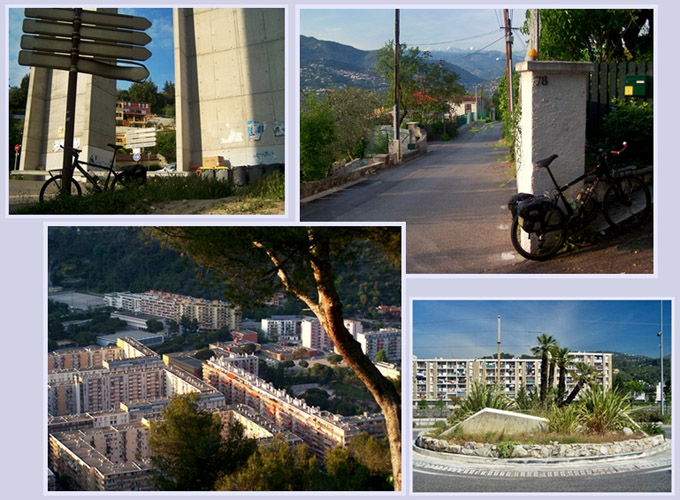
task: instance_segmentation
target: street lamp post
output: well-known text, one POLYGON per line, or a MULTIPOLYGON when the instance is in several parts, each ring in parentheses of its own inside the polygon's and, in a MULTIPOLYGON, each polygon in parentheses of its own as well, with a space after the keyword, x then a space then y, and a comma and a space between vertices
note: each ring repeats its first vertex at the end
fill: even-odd
POLYGON ((656 334, 660 340, 660 401, 661 415, 664 415, 664 378, 663 355, 663 302, 660 306, 661 310, 660 327, 660 332, 656 334))

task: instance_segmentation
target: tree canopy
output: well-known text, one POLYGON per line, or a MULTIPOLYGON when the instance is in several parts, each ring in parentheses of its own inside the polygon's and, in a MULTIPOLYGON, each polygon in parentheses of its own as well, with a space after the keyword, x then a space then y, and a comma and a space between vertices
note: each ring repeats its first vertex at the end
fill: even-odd
MULTIPOLYGON (((653 9, 541 9, 539 56, 541 60, 555 60, 605 62, 633 60, 646 61, 653 61, 653 23, 654 13, 653 9)), ((523 28, 523 32, 528 32, 528 16, 523 28)))
MULTIPOLYGON (((416 121, 424 122, 437 121, 441 114, 448 111, 448 103, 453 97, 464 95, 464 88, 458 83, 459 75, 447 67, 444 62, 431 60, 431 54, 427 51, 422 51, 417 47, 408 47, 404 44, 400 44, 399 51, 399 73, 397 85, 400 106, 399 127, 407 116, 416 121)), ((388 41, 378 52, 377 57, 376 73, 386 79, 390 84, 391 91, 387 99, 386 106, 392 109, 395 84, 394 79, 394 41, 388 41)))
POLYGON ((227 438, 223 437, 223 425, 220 415, 202 410, 198 407, 199 393, 192 393, 185 395, 177 395, 172 398, 166 408, 162 411, 163 419, 151 423, 149 442, 152 463, 155 469, 158 486, 163 490, 184 491, 212 491, 218 478, 231 473, 254 453, 256 445, 254 440, 245 438, 242 426, 238 424, 229 425, 227 438))
POLYGON ((391 257, 395 271, 394 278, 400 280, 401 229, 397 227, 318 227, 209 227, 158 227, 156 233, 178 248, 190 254, 197 263, 212 270, 224 279, 228 299, 235 304, 260 303, 282 288, 301 299, 316 316, 334 344, 337 351, 373 395, 384 414, 391 452, 395 489, 401 489, 401 423, 400 398, 393 384, 383 376, 363 352, 359 343, 353 338, 344 325, 343 306, 335 284, 336 269, 354 262, 360 250, 379 252, 391 257))

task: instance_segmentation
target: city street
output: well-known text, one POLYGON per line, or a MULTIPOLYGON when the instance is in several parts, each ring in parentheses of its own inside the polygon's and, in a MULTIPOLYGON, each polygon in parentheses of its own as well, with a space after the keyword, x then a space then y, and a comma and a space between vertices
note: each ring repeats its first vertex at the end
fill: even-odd
POLYGON ((466 129, 453 141, 430 144, 426 155, 410 161, 401 167, 385 170, 378 175, 339 192, 301 206, 301 221, 406 221, 407 273, 464 273, 477 272, 519 259, 511 245, 509 235, 510 218, 506 202, 515 191, 514 182, 507 183, 512 176, 502 159, 505 150, 496 148, 501 136, 501 123, 475 125, 466 129))
POLYGON ((509 231, 511 220, 506 201, 516 192, 516 185, 503 159, 504 149, 498 148, 501 132, 500 123, 465 128, 453 141, 430 143, 426 155, 414 159, 401 166, 388 169, 316 200, 301 204, 301 221, 406 221, 406 272, 433 274, 496 273, 527 274, 649 274, 654 272, 654 234, 652 216, 643 227, 624 233, 609 232, 580 248, 574 248, 545 262, 528 261, 517 254, 511 244, 509 231))

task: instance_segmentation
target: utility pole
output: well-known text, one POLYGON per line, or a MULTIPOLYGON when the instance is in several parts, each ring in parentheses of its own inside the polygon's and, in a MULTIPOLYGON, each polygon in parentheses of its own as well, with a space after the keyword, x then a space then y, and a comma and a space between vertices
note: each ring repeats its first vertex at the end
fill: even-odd
POLYGON ((399 84, 399 53, 400 43, 399 39, 400 31, 400 10, 395 8, 395 35, 394 58, 394 91, 393 122, 393 126, 394 130, 393 139, 396 143, 400 140, 399 131, 399 84))
POLYGON ((511 115, 514 111, 513 100, 513 89, 512 66, 512 46, 513 40, 512 29, 509 18, 509 9, 504 9, 505 32, 506 44, 506 75, 508 87, 508 110, 511 115))
POLYGON ((660 399, 661 415, 664 415, 664 378, 663 355, 663 302, 661 302, 660 307, 661 312, 660 323, 660 331, 657 335, 659 336, 660 340, 660 399))
POLYGON ((497 342, 497 384, 500 389, 501 383, 501 370, 500 366, 501 362, 501 317, 502 316, 498 315, 498 319, 497 342))

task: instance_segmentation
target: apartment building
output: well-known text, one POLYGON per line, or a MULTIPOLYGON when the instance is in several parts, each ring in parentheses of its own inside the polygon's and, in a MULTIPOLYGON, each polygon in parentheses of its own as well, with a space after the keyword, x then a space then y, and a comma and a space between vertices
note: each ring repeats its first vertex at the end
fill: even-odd
POLYGON ((307 319, 311 319, 304 316, 284 315, 280 315, 269 318, 265 318, 261 320, 261 329, 271 338, 276 336, 279 342, 294 343, 299 343, 301 334, 301 325, 303 320, 307 319))
POLYGON ((241 404, 251 408, 268 420, 300 437, 318 457, 323 458, 326 452, 337 445, 346 446, 355 437, 363 431, 380 438, 385 436, 384 416, 380 414, 373 414, 356 417, 345 417, 308 406, 303 400, 291 397, 285 390, 278 389, 254 375, 215 358, 205 362, 203 378, 224 394, 228 404, 233 405, 241 404))
POLYGON ((131 126, 145 126, 149 117, 151 116, 150 104, 130 101, 116 100, 116 125, 128 127, 131 126))
POLYGON ((119 339, 117 349, 124 354, 125 358, 102 362, 101 368, 70 370, 58 370, 48 373, 48 413, 54 416, 115 410, 119 408, 121 403, 167 399, 176 394, 185 394, 191 392, 198 392, 214 399, 213 407, 223 406, 223 397, 216 390, 199 378, 189 374, 172 366, 167 366, 155 352, 132 338, 119 339))
POLYGON ((48 355, 48 372, 61 369, 69 370, 94 368, 103 366, 103 361, 110 361, 122 359, 125 355, 121 349, 113 347, 88 346, 90 347, 62 349, 50 352, 48 355))
MULTIPOLYGON (((500 359, 500 373, 496 359, 421 359, 413 358, 413 401, 448 399, 452 397, 466 397, 475 381, 491 385, 499 384, 503 393, 514 398, 521 389, 533 390, 540 385, 540 359, 500 359)), ((597 380, 605 388, 611 388, 613 380, 612 357, 611 353, 596 353, 572 352, 573 363, 580 361, 595 367, 600 375, 597 380)), ((571 390, 576 383, 572 378, 567 377, 567 391, 571 390)), ((557 387, 558 379, 556 375, 553 384, 557 387)))
POLYGON ((149 461, 148 438, 149 434, 148 425, 141 423, 133 423, 114 426, 53 433, 49 435, 48 450, 48 462, 50 469, 60 476, 70 478, 81 489, 91 491, 150 491, 155 489, 149 461))
POLYGON ((179 322, 184 315, 191 320, 197 320, 199 327, 204 330, 217 330, 225 326, 232 330, 240 328, 241 322, 241 315, 237 310, 225 302, 217 300, 209 300, 165 292, 152 290, 147 292, 136 294, 128 292, 118 292, 104 295, 104 302, 109 306, 157 317, 173 320, 179 322))
POLYGON ((301 324, 301 343, 303 347, 315 350, 329 350, 333 348, 333 343, 320 323, 317 318, 305 318, 301 324))
POLYGON ((350 319, 345 319, 344 324, 350 334, 357 340, 357 336, 363 332, 363 326, 361 321, 350 319))
POLYGON ((379 331, 359 332, 356 336, 357 341, 361 344, 362 350, 371 360, 375 360, 377 353, 382 350, 385 354, 388 361, 397 361, 401 359, 401 331, 396 329, 380 329, 379 331))

